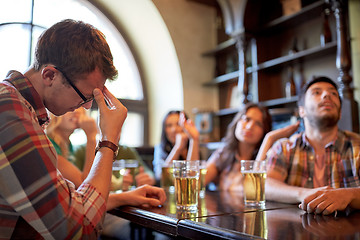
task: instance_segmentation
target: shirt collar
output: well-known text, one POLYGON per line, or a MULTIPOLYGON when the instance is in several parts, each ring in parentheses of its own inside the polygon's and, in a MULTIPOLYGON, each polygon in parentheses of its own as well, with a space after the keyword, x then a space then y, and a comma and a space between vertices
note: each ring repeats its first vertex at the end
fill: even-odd
POLYGON ((6 81, 12 84, 20 93, 30 104, 34 109, 36 113, 39 123, 41 126, 47 123, 48 123, 49 119, 47 112, 42 100, 41 100, 40 96, 33 86, 32 84, 24 75, 17 71, 10 71, 7 75, 6 81))
MULTIPOLYGON (((336 138, 332 141, 328 143, 325 147, 326 148, 335 148, 333 149, 338 150, 342 149, 343 146, 345 141, 346 136, 345 135, 341 130, 338 130, 338 132, 336 138)), ((302 132, 301 137, 301 141, 300 145, 303 149, 304 148, 308 147, 313 148, 309 142, 308 141, 306 137, 305 132, 302 132)))

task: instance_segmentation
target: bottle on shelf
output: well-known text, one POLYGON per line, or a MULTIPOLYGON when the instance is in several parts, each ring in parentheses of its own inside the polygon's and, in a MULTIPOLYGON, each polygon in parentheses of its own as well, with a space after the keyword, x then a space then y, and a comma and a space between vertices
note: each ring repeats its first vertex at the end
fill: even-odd
POLYGON ((321 32, 320 38, 320 42, 321 46, 325 46, 325 44, 331 42, 332 40, 332 36, 330 27, 329 22, 330 9, 329 8, 325 8, 323 14, 323 20, 321 32))
POLYGON ((289 69, 288 81, 286 83, 285 90, 285 94, 286 98, 291 98, 291 97, 296 95, 296 88, 294 78, 294 71, 293 66, 290 66, 289 69))
POLYGON ((289 51, 289 55, 291 55, 297 53, 299 51, 297 45, 297 38, 294 38, 292 47, 291 48, 289 51))

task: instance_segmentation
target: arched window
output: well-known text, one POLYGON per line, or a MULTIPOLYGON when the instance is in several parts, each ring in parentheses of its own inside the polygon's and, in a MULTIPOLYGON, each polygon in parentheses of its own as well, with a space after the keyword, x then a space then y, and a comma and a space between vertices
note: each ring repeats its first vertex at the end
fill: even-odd
MULTIPOLYGON (((9 70, 18 70, 23 72, 32 64, 35 46, 38 38, 43 31, 55 23, 67 18, 84 21, 93 25, 102 31, 105 35, 111 49, 114 59, 114 64, 119 71, 119 75, 117 80, 113 82, 107 82, 106 85, 116 97, 120 99, 129 111, 127 120, 123 127, 121 143, 130 146, 140 146, 147 143, 147 102, 144 96, 143 86, 138 68, 133 55, 129 47, 119 31, 104 14, 87 1, 83 0, 12 0, 12 1, 0 1, 0 38, 2 43, 0 46, 1 60, 0 69, 0 78, 3 79, 9 70)), ((77 143, 83 143, 87 140, 83 136, 75 134, 75 138, 71 139, 77 143)), ((96 109, 94 109, 92 114, 96 114, 96 109)))

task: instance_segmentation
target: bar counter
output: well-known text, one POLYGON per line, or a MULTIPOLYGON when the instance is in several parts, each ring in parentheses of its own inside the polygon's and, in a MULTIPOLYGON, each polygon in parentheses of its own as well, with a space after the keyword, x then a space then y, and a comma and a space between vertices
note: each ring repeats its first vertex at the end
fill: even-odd
POLYGON ((217 191, 215 192, 206 192, 204 199, 199 197, 198 210, 196 213, 177 212, 174 194, 167 193, 167 199, 163 206, 158 208, 142 208, 127 206, 122 207, 112 210, 110 213, 129 220, 134 223, 146 227, 173 237, 197 239, 300 239, 304 240, 309 239, 360 239, 360 211, 344 212, 339 212, 328 216, 309 214, 298 208, 297 205, 285 204, 267 201, 264 207, 258 208, 244 206, 243 197, 241 193, 235 193, 217 191))

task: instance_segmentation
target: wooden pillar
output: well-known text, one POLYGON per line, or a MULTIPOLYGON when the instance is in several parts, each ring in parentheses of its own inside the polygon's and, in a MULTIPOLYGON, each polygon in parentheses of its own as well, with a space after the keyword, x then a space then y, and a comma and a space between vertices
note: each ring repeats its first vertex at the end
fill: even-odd
POLYGON ((247 42, 245 34, 240 34, 236 36, 235 35, 236 41, 236 46, 238 54, 239 70, 238 85, 238 89, 241 94, 242 92, 242 104, 246 104, 249 100, 249 81, 248 76, 246 72, 246 61, 245 54, 247 46, 247 42))
POLYGON ((358 104, 354 99, 354 90, 352 86, 352 78, 349 73, 351 66, 351 58, 349 46, 348 31, 346 21, 344 15, 348 16, 347 15, 347 0, 332 0, 332 7, 336 21, 337 48, 336 65, 339 71, 338 81, 339 85, 339 91, 343 98, 342 114, 342 118, 339 124, 342 129, 351 130, 349 131, 359 132, 358 104))

